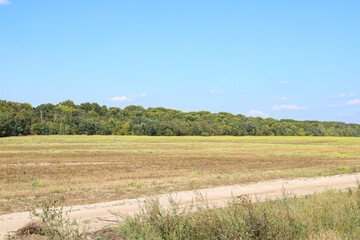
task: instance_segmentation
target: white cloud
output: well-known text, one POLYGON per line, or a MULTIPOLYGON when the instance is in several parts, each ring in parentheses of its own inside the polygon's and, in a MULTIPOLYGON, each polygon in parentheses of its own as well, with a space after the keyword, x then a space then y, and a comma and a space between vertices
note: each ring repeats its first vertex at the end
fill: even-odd
POLYGON ((355 100, 350 100, 345 104, 350 105, 360 105, 360 100, 358 99, 353 99, 355 100))
POLYGON ((347 113, 341 112, 337 115, 342 116, 352 116, 355 114, 353 113, 347 113))
POLYGON ((117 102, 130 102, 136 100, 138 98, 143 98, 147 96, 147 93, 141 93, 141 94, 129 96, 117 96, 110 99, 110 101, 117 102))
POLYGON ((7 5, 11 4, 11 2, 7 0, 0 0, 0 5, 7 5))
POLYGON ((325 106, 329 108, 341 107, 344 105, 340 104, 329 104, 325 106))
POLYGON ((332 98, 343 98, 348 97, 352 97, 355 95, 352 93, 345 94, 343 93, 341 94, 329 96, 332 98))
POLYGON ((244 93, 244 90, 235 90, 232 92, 237 93, 244 93))
POLYGON ((282 85, 286 85, 290 83, 287 81, 278 81, 277 84, 282 85))
POLYGON ((286 101, 289 99, 287 97, 281 97, 281 99, 279 100, 286 101))
POLYGON ((304 110, 307 108, 305 107, 306 106, 300 107, 296 105, 276 105, 272 107, 272 110, 304 110))
POLYGON ((211 89, 210 94, 221 94, 224 92, 221 90, 212 90, 211 89))
POLYGON ((134 96, 135 97, 146 97, 147 95, 147 93, 143 93, 139 94, 134 96))
POLYGON ((268 114, 264 113, 259 110, 250 110, 248 113, 248 115, 255 116, 261 116, 265 117, 270 116, 268 114))
POLYGON ((125 96, 117 96, 110 99, 110 100, 114 102, 129 102, 134 100, 134 98, 132 98, 125 96))

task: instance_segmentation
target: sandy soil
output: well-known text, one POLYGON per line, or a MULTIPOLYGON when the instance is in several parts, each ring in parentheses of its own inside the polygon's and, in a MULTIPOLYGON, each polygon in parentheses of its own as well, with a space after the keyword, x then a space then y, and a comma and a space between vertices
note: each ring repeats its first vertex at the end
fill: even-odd
MULTIPOLYGON (((357 179, 360 179, 360 173, 354 174, 339 175, 327 177, 307 178, 302 178, 290 180, 281 180, 265 182, 260 182, 252 184, 237 185, 203 189, 196 191, 188 191, 173 193, 170 195, 178 200, 181 205, 185 205, 191 203, 199 193, 207 198, 210 205, 217 206, 223 206, 227 201, 236 196, 247 194, 251 196, 256 196, 259 200, 267 198, 274 198, 281 197, 283 187, 287 191, 299 196, 320 192, 330 188, 337 189, 342 189, 357 186, 357 179)), ((143 202, 146 198, 139 198, 135 199, 127 199, 115 201, 92 204, 73 206, 64 209, 68 211, 71 207, 70 218, 79 219, 84 224, 88 224, 91 229, 97 229, 106 225, 110 225, 116 223, 116 218, 111 212, 123 214, 133 214, 139 210, 139 203, 143 202)), ((15 231, 30 221, 29 212, 21 212, 4 215, 0 215, 0 240, 9 232, 15 231)), ((169 204, 168 201, 169 194, 157 196, 165 207, 169 204)))

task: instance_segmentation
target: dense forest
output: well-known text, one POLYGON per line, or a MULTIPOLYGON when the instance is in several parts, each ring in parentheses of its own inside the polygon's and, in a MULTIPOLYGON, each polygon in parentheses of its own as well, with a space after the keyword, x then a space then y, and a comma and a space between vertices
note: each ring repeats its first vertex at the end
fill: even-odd
POLYGON ((161 108, 150 108, 146 109, 140 106, 131 105, 123 108, 101 106, 96 103, 83 103, 77 106, 73 101, 67 100, 56 105, 49 103, 33 107, 29 104, 0 100, 0 137, 11 136, 20 136, 33 134, 44 135, 58 134, 67 135, 81 134, 94 135, 136 135, 169 136, 197 135, 206 136, 222 135, 247 136, 360 136, 360 124, 347 124, 340 122, 298 121, 286 119, 278 120, 271 118, 264 119, 259 117, 255 118, 223 112, 211 113, 207 111, 191 112, 184 112, 176 110, 161 108))

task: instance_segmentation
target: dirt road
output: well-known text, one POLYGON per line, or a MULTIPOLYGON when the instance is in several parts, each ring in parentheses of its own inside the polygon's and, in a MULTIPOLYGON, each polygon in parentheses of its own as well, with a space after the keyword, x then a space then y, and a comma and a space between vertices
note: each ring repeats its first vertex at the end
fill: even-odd
MULTIPOLYGON (((360 173, 353 174, 339 175, 328 177, 306 178, 302 178, 290 180, 281 180, 265 182, 260 182, 252 184, 237 185, 203 189, 196 191, 198 192, 191 191, 178 192, 171 195, 179 201, 181 205, 189 204, 195 198, 197 193, 201 194, 207 198, 210 205, 221 206, 234 196, 246 194, 256 196, 260 199, 281 197, 283 188, 292 193, 298 196, 306 195, 316 192, 321 192, 329 188, 338 189, 342 189, 357 186, 357 179, 360 179, 360 173)), ((81 223, 88 224, 92 230, 113 223, 116 219, 110 212, 117 212, 123 214, 132 214, 139 210, 139 204, 146 199, 139 198, 137 199, 129 199, 85 205, 71 206, 70 218, 81 219, 81 223)), ((0 215, 0 240, 9 232, 15 231, 30 221, 28 212, 22 212, 5 215, 0 215)), ((169 195, 159 195, 158 197, 165 207, 168 205, 168 200, 169 195)))

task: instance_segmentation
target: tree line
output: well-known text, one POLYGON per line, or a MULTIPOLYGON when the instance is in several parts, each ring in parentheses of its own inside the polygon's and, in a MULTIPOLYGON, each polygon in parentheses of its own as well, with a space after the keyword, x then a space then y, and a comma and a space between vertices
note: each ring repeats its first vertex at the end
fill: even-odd
POLYGON ((51 135, 55 134, 68 135, 84 134, 89 135, 138 135, 161 136, 189 136, 193 135, 202 136, 230 135, 235 136, 360 136, 360 125, 331 121, 299 121, 288 119, 277 120, 272 118, 248 117, 241 114, 234 115, 226 112, 212 113, 207 111, 191 112, 184 112, 160 107, 146 109, 141 106, 130 105, 122 109, 115 107, 100 106, 99 104, 86 102, 77 105, 70 99, 55 105, 50 103, 33 107, 29 104, 0 100, 0 137, 32 135, 51 135))

